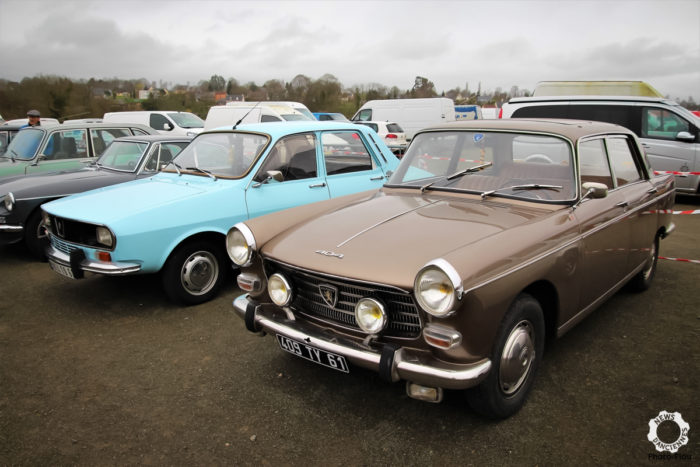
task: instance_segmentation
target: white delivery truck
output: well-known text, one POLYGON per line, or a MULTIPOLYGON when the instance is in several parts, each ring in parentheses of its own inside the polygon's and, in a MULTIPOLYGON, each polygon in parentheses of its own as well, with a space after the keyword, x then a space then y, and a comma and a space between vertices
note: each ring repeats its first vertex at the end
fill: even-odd
POLYGON ((304 120, 310 120, 307 116, 292 107, 284 105, 272 105, 257 103, 248 103, 248 105, 227 105, 213 106, 210 108, 204 123, 204 130, 227 126, 231 127, 240 121, 240 123, 277 122, 304 120))
POLYGON ((229 102, 225 105, 232 106, 249 106, 257 104, 267 106, 281 106, 290 107, 295 110, 305 115, 310 120, 316 120, 312 112, 303 104, 299 102, 291 101, 232 101, 234 102, 229 102))
POLYGON ((203 131, 204 125, 204 121, 196 115, 189 112, 173 111, 123 111, 121 112, 109 112, 104 114, 102 121, 106 123, 114 122, 117 123, 135 123, 147 125, 156 130, 162 134, 174 135, 193 136, 203 131))
POLYGON ((398 99, 372 100, 365 103, 355 114, 352 118, 353 121, 388 121, 397 123, 403 128, 407 139, 411 139, 417 131, 431 125, 455 121, 455 109, 454 100, 447 98, 418 98, 414 99, 398 99))

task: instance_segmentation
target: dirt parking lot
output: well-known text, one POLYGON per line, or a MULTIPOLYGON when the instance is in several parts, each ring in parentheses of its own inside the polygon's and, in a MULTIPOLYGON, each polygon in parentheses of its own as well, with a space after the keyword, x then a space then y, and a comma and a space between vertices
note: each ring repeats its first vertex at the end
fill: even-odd
MULTIPOLYGON (((94 278, 73 282, 50 271, 46 263, 33 262, 23 248, 0 246, 0 465, 226 465, 562 465, 614 464, 619 465, 697 465, 700 458, 700 306, 700 264, 660 260, 654 285, 642 295, 621 291, 568 334, 549 346, 528 404, 514 417, 498 423, 485 420, 470 412, 460 392, 449 392, 442 404, 434 405, 407 398, 403 384, 387 384, 370 372, 354 368, 346 376, 283 353, 272 337, 259 338, 246 332, 242 322, 231 313, 231 300, 241 293, 232 282, 215 302, 188 308, 174 306, 164 297, 157 277, 94 278), (681 447, 676 458, 661 461, 647 437, 649 420, 663 411, 680 412, 690 428, 688 445, 681 447)), ((661 243, 661 256, 700 259, 700 215, 676 215, 677 232, 661 243)), ((658 437, 670 441, 679 435, 675 423, 661 424, 658 437)), ((676 210, 700 209, 699 200, 678 198, 676 210)))

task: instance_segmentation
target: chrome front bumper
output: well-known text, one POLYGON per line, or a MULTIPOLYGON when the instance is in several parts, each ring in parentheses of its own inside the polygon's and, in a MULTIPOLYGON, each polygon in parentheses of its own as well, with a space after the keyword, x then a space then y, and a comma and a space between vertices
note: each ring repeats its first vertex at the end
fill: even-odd
POLYGON ((76 278, 82 277, 82 272, 88 272, 97 274, 117 276, 135 273, 141 269, 141 265, 136 263, 116 262, 106 262, 94 261, 86 258, 82 250, 74 250, 81 253, 81 257, 74 258, 50 245, 47 248, 46 253, 49 261, 53 262, 71 269, 76 278))
POLYGON ((344 357, 355 365, 378 372, 382 378, 394 382, 401 380, 409 381, 426 386, 450 389, 465 389, 478 385, 487 375, 491 367, 491 360, 485 359, 469 364, 456 364, 438 360, 428 353, 407 348, 388 345, 371 347, 326 330, 293 319, 292 315, 272 306, 263 306, 251 300, 246 293, 236 298, 233 302, 234 313, 246 322, 246 328, 252 332, 266 332, 283 336, 344 357))

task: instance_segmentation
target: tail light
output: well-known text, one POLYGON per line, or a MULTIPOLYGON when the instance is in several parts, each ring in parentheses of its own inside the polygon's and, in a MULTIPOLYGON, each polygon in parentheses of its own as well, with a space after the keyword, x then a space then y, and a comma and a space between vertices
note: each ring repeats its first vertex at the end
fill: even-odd
POLYGON ((397 139, 397 135, 395 134, 390 133, 386 135, 385 138, 393 139, 397 139))
POLYGON ((503 118, 503 108, 500 108, 499 111, 498 118, 501 119, 503 118))

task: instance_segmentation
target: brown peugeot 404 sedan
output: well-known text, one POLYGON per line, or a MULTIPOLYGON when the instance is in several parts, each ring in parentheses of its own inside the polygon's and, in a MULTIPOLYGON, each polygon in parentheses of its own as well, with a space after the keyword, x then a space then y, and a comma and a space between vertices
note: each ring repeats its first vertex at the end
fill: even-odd
POLYGON ((281 349, 338 371, 351 372, 354 366, 372 369, 389 381, 405 380, 408 396, 439 403, 445 389, 465 389, 471 407, 488 417, 505 418, 521 408, 533 383, 546 340, 562 335, 625 284, 640 291, 648 288, 655 274, 660 241, 674 229, 670 214, 675 195, 673 176, 654 176, 634 134, 621 126, 589 121, 520 119, 464 122, 427 128, 416 134, 398 168, 383 188, 281 212, 239 223, 227 233, 227 252, 242 269, 237 283, 247 293, 236 298, 232 306, 251 332, 274 334, 281 349))

